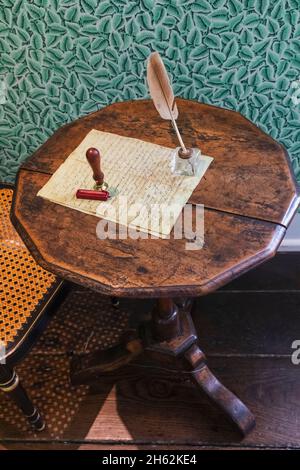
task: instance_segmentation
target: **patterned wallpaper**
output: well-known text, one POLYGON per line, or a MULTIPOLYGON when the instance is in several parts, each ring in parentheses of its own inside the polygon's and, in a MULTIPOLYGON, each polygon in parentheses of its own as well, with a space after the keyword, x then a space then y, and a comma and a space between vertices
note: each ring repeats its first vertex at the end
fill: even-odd
POLYGON ((115 101, 143 98, 149 95, 145 83, 145 59, 153 49, 160 52, 172 77, 177 95, 239 111, 285 145, 289 151, 297 177, 300 182, 300 0, 96 0, 0 0, 0 179, 13 180, 20 162, 37 148, 60 125, 115 101))

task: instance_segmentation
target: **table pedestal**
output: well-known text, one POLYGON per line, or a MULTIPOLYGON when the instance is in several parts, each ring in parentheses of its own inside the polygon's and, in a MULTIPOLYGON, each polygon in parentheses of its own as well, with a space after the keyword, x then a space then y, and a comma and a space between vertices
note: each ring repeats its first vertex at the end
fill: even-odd
POLYGON ((160 298, 157 303, 152 313, 151 320, 144 322, 136 329, 129 330, 120 344, 106 350, 100 350, 93 353, 80 356, 74 356, 71 365, 71 380, 74 385, 88 383, 123 366, 147 368, 147 372, 160 370, 166 372, 168 376, 181 374, 192 379, 195 384, 216 404, 237 427, 243 435, 249 433, 255 425, 255 420, 253 415, 248 409, 233 393, 223 386, 206 365, 206 359, 204 354, 198 346, 198 339, 190 313, 192 305, 191 299, 184 299, 160 298))

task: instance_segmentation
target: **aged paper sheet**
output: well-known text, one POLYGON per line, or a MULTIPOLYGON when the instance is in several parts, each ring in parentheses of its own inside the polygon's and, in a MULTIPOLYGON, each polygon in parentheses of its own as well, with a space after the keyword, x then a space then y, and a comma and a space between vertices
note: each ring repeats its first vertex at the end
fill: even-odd
POLYGON ((91 130, 76 149, 69 156, 38 193, 38 195, 53 202, 127 226, 162 237, 168 236, 182 209, 214 158, 202 155, 203 167, 200 176, 173 176, 170 169, 172 149, 143 141, 96 130, 91 130), (95 147, 99 149, 101 154, 101 167, 109 187, 117 189, 117 195, 107 201, 93 201, 76 199, 75 194, 78 188, 92 189, 94 184, 91 168, 86 160, 85 154, 88 147, 95 147), (170 218, 165 216, 172 207, 172 214, 170 218))

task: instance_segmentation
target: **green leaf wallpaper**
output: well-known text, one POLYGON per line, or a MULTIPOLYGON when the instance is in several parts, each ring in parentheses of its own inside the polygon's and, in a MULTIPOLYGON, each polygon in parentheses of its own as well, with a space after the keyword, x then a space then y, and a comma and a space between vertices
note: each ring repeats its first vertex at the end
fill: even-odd
POLYGON ((300 182, 300 0, 107 0, 1 0, 0 9, 0 179, 13 180, 20 162, 37 148, 53 131, 64 123, 116 101, 142 98, 148 96, 145 80, 145 60, 153 49, 160 52, 172 77, 176 95, 237 110, 285 145, 290 154, 296 175, 300 182))

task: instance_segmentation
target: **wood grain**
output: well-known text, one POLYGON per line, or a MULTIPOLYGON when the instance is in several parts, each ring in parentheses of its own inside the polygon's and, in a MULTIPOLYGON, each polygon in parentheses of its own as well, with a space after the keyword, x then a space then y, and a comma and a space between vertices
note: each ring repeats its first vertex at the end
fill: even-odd
MULTIPOLYGON (((198 391, 181 381, 177 383, 166 376, 151 377, 137 373, 130 376, 116 376, 117 388, 111 390, 110 395, 86 437, 91 440, 95 438, 127 440, 138 439, 142 443, 167 443, 171 441, 180 444, 188 444, 192 442, 196 445, 213 443, 221 445, 239 444, 241 440, 237 434, 216 407, 210 405, 204 395, 200 395, 198 391), (112 419, 113 407, 116 398, 118 414, 112 419), (118 394, 114 400, 114 393, 118 394)), ((285 445, 298 446, 300 437, 297 422, 300 414, 298 395, 300 391, 299 375, 289 359, 255 358, 228 358, 212 357, 210 361, 211 368, 227 387, 243 399, 246 404, 253 412, 256 418, 257 426, 243 441, 243 445, 267 445, 271 443, 275 446, 285 445)), ((105 390, 105 383, 98 382, 92 390, 94 394, 105 390)), ((90 411, 92 406, 92 396, 90 396, 90 411)))
POLYGON ((300 252, 278 252, 275 257, 265 263, 243 275, 227 285, 224 289, 234 291, 241 291, 268 290, 276 291, 290 290, 288 291, 300 290, 300 252))
POLYGON ((300 338, 300 331, 294 327, 299 321, 300 290, 297 292, 273 291, 234 292, 218 291, 214 294, 197 299, 193 312, 193 319, 199 334, 199 342, 208 356, 215 355, 232 357, 258 355, 264 356, 266 354, 283 357, 290 357, 293 351, 291 347, 294 340, 300 338))
MULTIPOLYGON (((54 437, 47 429, 43 434, 32 434, 27 429, 20 431, 14 423, 0 419, 0 446, 9 449, 72 449, 76 448, 113 449, 167 448, 181 449, 186 447, 224 449, 300 448, 300 433, 299 429, 300 409, 299 399, 300 387, 299 366, 294 366, 286 353, 294 329, 294 340, 298 337, 300 325, 299 309, 300 291, 296 294, 295 301, 291 302, 287 291, 275 311, 280 294, 253 292, 244 297, 240 294, 215 294, 199 300, 206 302, 206 310, 199 307, 194 315, 199 336, 208 353, 210 366, 223 382, 242 398, 256 415, 257 427, 247 438, 242 440, 218 411, 209 404, 205 397, 183 382, 168 382, 166 377, 157 377, 153 380, 138 371, 129 375, 121 372, 113 377, 93 384, 80 406, 76 406, 71 421, 67 419, 70 397, 76 393, 70 386, 64 364, 71 351, 84 348, 90 333, 104 341, 106 332, 116 331, 123 311, 123 304, 131 304, 130 310, 138 310, 145 302, 121 299, 120 310, 114 310, 110 316, 105 312, 105 301, 109 304, 109 300, 87 290, 81 291, 75 286, 61 306, 39 342, 29 355, 27 364, 20 364, 19 373, 27 382, 28 391, 38 402, 52 430, 56 429, 54 437), (221 310, 215 302, 216 296, 231 295, 230 301, 221 310), (56 407, 57 400, 66 403, 67 412, 56 407), (24 375, 29 368, 34 377, 24 375), (268 294, 266 302, 259 299, 268 294), (275 328, 279 333, 274 336, 275 328)), ((4 395, 0 395, 0 409, 4 408, 6 415, 11 409, 19 420, 23 418, 4 395)), ((97 348, 97 339, 93 344, 97 348)))
MULTIPOLYGON (((212 445, 216 447, 245 446, 299 447, 300 435, 298 422, 300 414, 299 400, 300 386, 298 369, 286 358, 229 358, 211 357, 210 362, 213 372, 222 379, 223 383, 243 399, 256 416, 257 427, 243 440, 219 410, 210 404, 206 397, 187 382, 171 380, 167 376, 143 374, 138 370, 130 375, 122 373, 114 374, 114 378, 104 378, 90 387, 89 393, 76 411, 69 425, 64 429, 48 403, 49 414, 48 419, 56 420, 59 432, 55 439, 46 431, 41 435, 32 436, 28 431, 20 432, 14 426, 1 421, 0 442, 7 446, 17 440, 42 442, 58 446, 65 442, 81 444, 86 443, 102 444, 108 448, 113 444, 150 445, 182 445, 207 446, 212 445)), ((55 363, 56 359, 53 355, 50 359, 55 363)), ((51 399, 46 397, 46 402, 51 399)))
POLYGON ((19 173, 12 214, 12 220, 31 252, 42 266, 62 277, 104 293, 117 296, 152 297, 179 295, 202 295, 214 290, 267 259, 275 254, 277 248, 285 233, 284 227, 271 223, 208 209, 205 210, 205 243, 202 249, 194 251, 185 249, 187 240, 161 240, 155 239, 141 240, 100 240, 96 238, 96 225, 99 219, 55 204, 36 196, 37 192, 49 179, 49 175, 22 169, 19 173))
MULTIPOLYGON (((215 157, 213 163, 191 198, 190 202, 203 204, 207 207, 242 215, 288 225, 300 201, 295 181, 286 151, 282 146, 238 113, 220 108, 187 100, 176 99, 179 110, 178 125, 185 143, 189 147, 200 147, 203 153, 215 157)), ((162 120, 158 114, 151 100, 141 100, 114 104, 80 119, 59 129, 24 165, 25 168, 52 174, 81 141, 92 128, 140 139, 173 148, 177 146, 177 138, 169 123, 162 120)))
POLYGON ((177 146, 176 137, 169 124, 162 120, 150 100, 134 101, 114 104, 60 128, 24 165, 19 174, 12 215, 12 220, 35 257, 42 266, 65 278, 107 294, 140 297, 183 295, 197 296, 210 292, 223 285, 274 255, 285 232, 283 227, 288 225, 299 203, 299 196, 286 154, 281 146, 238 113, 191 101, 178 99, 177 103, 180 110, 178 123, 187 146, 197 146, 215 159, 205 176, 190 198, 190 202, 205 204, 205 247, 197 252, 184 250, 186 240, 97 240, 95 233, 97 219, 36 198, 37 192, 91 129, 113 132, 171 147, 177 146))

